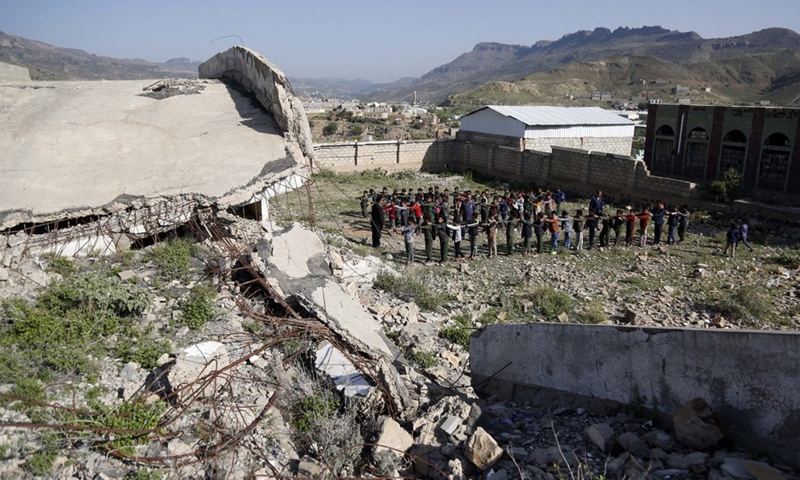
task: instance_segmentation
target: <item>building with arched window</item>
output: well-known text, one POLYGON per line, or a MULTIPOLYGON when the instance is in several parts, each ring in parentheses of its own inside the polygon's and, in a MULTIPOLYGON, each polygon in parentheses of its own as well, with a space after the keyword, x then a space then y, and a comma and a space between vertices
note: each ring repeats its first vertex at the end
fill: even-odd
POLYGON ((790 203, 800 203, 800 109, 786 108, 653 104, 649 105, 644 161, 653 174, 700 182, 709 182, 719 178, 732 168, 742 173, 742 186, 755 197, 774 198, 778 193, 789 194, 790 203))

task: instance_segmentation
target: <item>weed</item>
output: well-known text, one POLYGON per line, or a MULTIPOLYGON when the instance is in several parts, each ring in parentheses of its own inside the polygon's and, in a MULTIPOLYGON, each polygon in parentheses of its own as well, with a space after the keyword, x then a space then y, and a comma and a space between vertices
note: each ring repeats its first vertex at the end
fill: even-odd
POLYGON ((152 403, 144 401, 129 401, 119 405, 106 405, 95 401, 90 404, 91 408, 97 411, 91 416, 82 416, 76 419, 77 425, 87 425, 98 426, 118 430, 123 430, 142 433, 133 433, 117 432, 110 434, 103 444, 106 451, 119 450, 122 454, 133 455, 135 445, 148 443, 152 434, 158 432, 149 432, 157 429, 160 420, 167 407, 163 401, 158 400, 152 403))
POLYGON ((217 292, 213 286, 209 284, 197 284, 190 292, 188 296, 184 301, 180 303, 181 313, 179 320, 181 324, 189 327, 190 329, 197 330, 201 329, 207 322, 213 319, 216 314, 215 300, 217 292))
POLYGON ((165 472, 167 471, 160 472, 157 470, 151 470, 140 468, 134 473, 125 478, 128 480, 166 480, 172 478, 165 472))
POLYGON ((770 258, 769 261, 783 266, 792 269, 796 269, 800 268, 800 250, 796 249, 785 249, 778 254, 770 258))
POLYGON ((437 363, 436 357, 434 353, 430 352, 425 352, 420 350, 414 349, 410 349, 410 360, 415 363, 422 368, 429 368, 434 367, 437 363))
POLYGON ((146 258, 154 263, 159 270, 161 276, 165 281, 176 280, 184 282, 188 281, 191 268, 191 259, 196 253, 196 248, 193 243, 186 239, 177 239, 168 242, 159 244, 149 251, 146 258))
POLYGON ((764 288, 756 286, 747 285, 739 288, 733 292, 723 295, 712 304, 712 308, 720 314, 728 318, 754 324, 758 321, 770 321, 774 311, 770 298, 764 288))
POLYGON ((67 277, 75 273, 76 269, 75 262, 71 259, 66 257, 60 256, 54 256, 50 261, 47 267, 47 271, 57 273, 63 277, 67 277))
POLYGON ((57 453, 53 452, 42 451, 34 454, 27 460, 26 465, 27 469, 35 476, 46 476, 52 472, 57 453))
POLYGON ((532 308, 545 318, 551 318, 555 317, 563 312, 568 313, 572 310, 572 306, 573 302, 571 297, 565 293, 557 291, 548 285, 538 287, 531 292, 528 296, 532 303, 532 308))
POLYGON ((10 445, 5 444, 1 444, 0 447, 0 461, 6 460, 10 458, 12 458, 11 447, 10 445))
POLYGON ((32 378, 21 378, 16 383, 12 389, 11 394, 13 396, 27 401, 42 402, 46 401, 46 395, 43 384, 38 379, 32 378))
POLYGON ((156 340, 150 336, 154 326, 150 325, 143 329, 131 325, 124 329, 121 333, 115 349, 115 354, 124 362, 134 362, 138 363, 145 369, 150 370, 157 367, 160 356, 170 351, 170 344, 166 339, 156 340))
POLYGON ((300 401, 299 410, 293 418, 292 424, 295 429, 301 432, 309 432, 314 424, 320 419, 334 415, 340 409, 340 402, 338 398, 329 393, 327 394, 315 394, 304 398, 300 401))
POLYGON ((577 314, 577 318, 580 323, 587 324, 599 324, 608 321, 609 319, 602 304, 603 303, 593 302, 589 304, 577 314))
POLYGON ((448 340, 455 344, 460 345, 466 349, 469 349, 470 338, 473 328, 472 323, 466 315, 458 315, 453 317, 455 324, 441 329, 439 336, 448 340))
POLYGON ((447 297, 432 291, 422 282, 415 277, 410 275, 398 276, 391 273, 381 272, 376 275, 374 283, 375 287, 392 293, 396 296, 406 301, 414 301, 422 310, 438 310, 447 301, 447 297))

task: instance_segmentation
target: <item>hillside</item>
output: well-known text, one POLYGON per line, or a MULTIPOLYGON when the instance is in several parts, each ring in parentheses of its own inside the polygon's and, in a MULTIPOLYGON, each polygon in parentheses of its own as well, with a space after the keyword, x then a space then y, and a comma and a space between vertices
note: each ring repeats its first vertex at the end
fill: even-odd
POLYGON ((453 94, 474 89, 493 81, 514 81, 540 73, 555 72, 564 67, 575 63, 604 62, 610 59, 630 57, 652 57, 674 65, 666 71, 679 67, 681 71, 696 63, 728 62, 727 67, 732 69, 737 59, 800 51, 800 35, 791 30, 774 28, 735 37, 712 39, 704 39, 695 33, 672 31, 657 27, 619 28, 613 31, 603 28, 569 34, 556 41, 539 41, 530 46, 480 43, 472 51, 462 54, 451 62, 431 70, 409 86, 380 90, 366 96, 365 100, 400 101, 406 99, 416 90, 420 99, 438 102, 453 94))
POLYGON ((176 58, 163 63, 154 63, 139 59, 120 59, 91 54, 82 50, 57 47, 45 43, 0 32, 0 61, 29 68, 32 80, 71 80, 80 79, 97 80, 101 79, 114 80, 130 80, 172 77, 189 78, 196 78, 199 62, 193 62, 187 58, 176 58))
POLYGON ((476 88, 450 95, 445 103, 450 106, 475 106, 489 104, 545 104, 582 105, 599 104, 599 101, 585 100, 594 92, 610 92, 614 100, 637 98, 659 98, 666 102, 673 102, 684 97, 690 98, 692 103, 722 103, 727 104, 768 100, 773 105, 795 105, 800 103, 800 52, 783 52, 771 54, 749 55, 708 62, 680 65, 654 57, 616 57, 594 62, 574 62, 546 73, 536 73, 514 81, 492 80, 476 88), (672 89, 678 86, 689 87, 690 94, 675 94, 672 89), (710 87, 710 92, 703 91, 700 87, 710 87), (657 78, 662 83, 654 83, 657 78))

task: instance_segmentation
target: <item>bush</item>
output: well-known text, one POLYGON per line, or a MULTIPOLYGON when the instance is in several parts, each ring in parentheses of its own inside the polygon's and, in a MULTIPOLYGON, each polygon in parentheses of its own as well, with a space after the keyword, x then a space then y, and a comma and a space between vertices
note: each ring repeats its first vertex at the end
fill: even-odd
POLYGON ((335 122, 331 121, 324 127, 323 128, 323 135, 328 136, 330 136, 336 134, 338 130, 338 124, 335 122))
POLYGON ((771 258, 770 261, 774 263, 778 264, 791 269, 796 269, 800 268, 800 250, 794 249, 787 249, 782 251, 777 255, 771 258))
POLYGON ((75 264, 73 260, 69 258, 61 256, 54 256, 50 261, 47 267, 47 271, 57 273, 63 277, 67 277, 73 274, 76 270, 75 264))
POLYGON ((532 308, 540 315, 548 319, 550 319, 562 313, 571 313, 573 301, 571 297, 565 293, 557 291, 551 286, 547 285, 538 287, 529 294, 529 298, 532 302, 532 308))
POLYGON ((195 246, 189 240, 183 239, 178 239, 156 245, 147 255, 147 259, 153 262, 159 270, 160 275, 165 281, 178 280, 184 282, 188 281, 191 268, 191 261, 192 257, 195 253, 195 246))
POLYGON ((739 197, 739 187, 742 179, 742 175, 738 170, 731 168, 725 172, 720 180, 713 181, 708 187, 711 198, 716 201, 723 202, 731 202, 739 197))
POLYGON ((341 401, 338 396, 305 374, 300 376, 296 383, 301 387, 287 392, 282 399, 292 416, 290 423, 293 427, 295 440, 300 450, 312 453, 330 468, 330 472, 334 477, 351 475, 360 459, 364 441, 361 426, 365 421, 354 406, 341 401))
POLYGON ((181 312, 179 323, 194 330, 199 330, 216 315, 215 300, 217 292, 213 286, 208 284, 197 284, 190 292, 187 298, 180 304, 181 312))
POLYGON ((599 324, 609 320, 609 318, 605 311, 604 306, 600 303, 591 303, 578 313, 577 318, 580 323, 587 324, 599 324))

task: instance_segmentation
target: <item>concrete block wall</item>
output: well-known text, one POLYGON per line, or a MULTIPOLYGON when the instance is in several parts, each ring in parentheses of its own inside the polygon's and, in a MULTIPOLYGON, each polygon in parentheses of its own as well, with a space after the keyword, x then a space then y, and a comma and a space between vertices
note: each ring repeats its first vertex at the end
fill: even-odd
POLYGON ((537 402, 550 398, 596 410, 608 407, 603 402, 619 405, 640 402, 668 416, 679 406, 697 397, 705 398, 725 425, 727 437, 747 448, 776 456, 795 466, 800 466, 800 396, 797 391, 800 374, 800 335, 796 332, 777 332, 728 330, 680 329, 532 323, 493 325, 473 334, 470 343, 470 361, 474 384, 485 392, 537 402))
POLYGON ((619 155, 630 156, 633 137, 584 137, 582 138, 549 138, 525 139, 525 148, 528 150, 533 150, 545 152, 551 152, 553 147, 573 148, 588 151, 597 151, 619 155))
POLYGON ((235 46, 220 53, 198 66, 199 78, 233 79, 253 95, 270 114, 289 140, 297 142, 306 158, 313 159, 312 139, 307 118, 301 102, 291 91, 291 87, 284 73, 268 60, 256 52, 242 46, 235 46))
POLYGON ((392 141, 370 142, 354 142, 331 144, 314 144, 315 154, 315 166, 337 172, 345 172, 379 168, 389 171, 394 171, 410 169, 419 170, 441 170, 447 168, 452 157, 453 141, 392 141))

